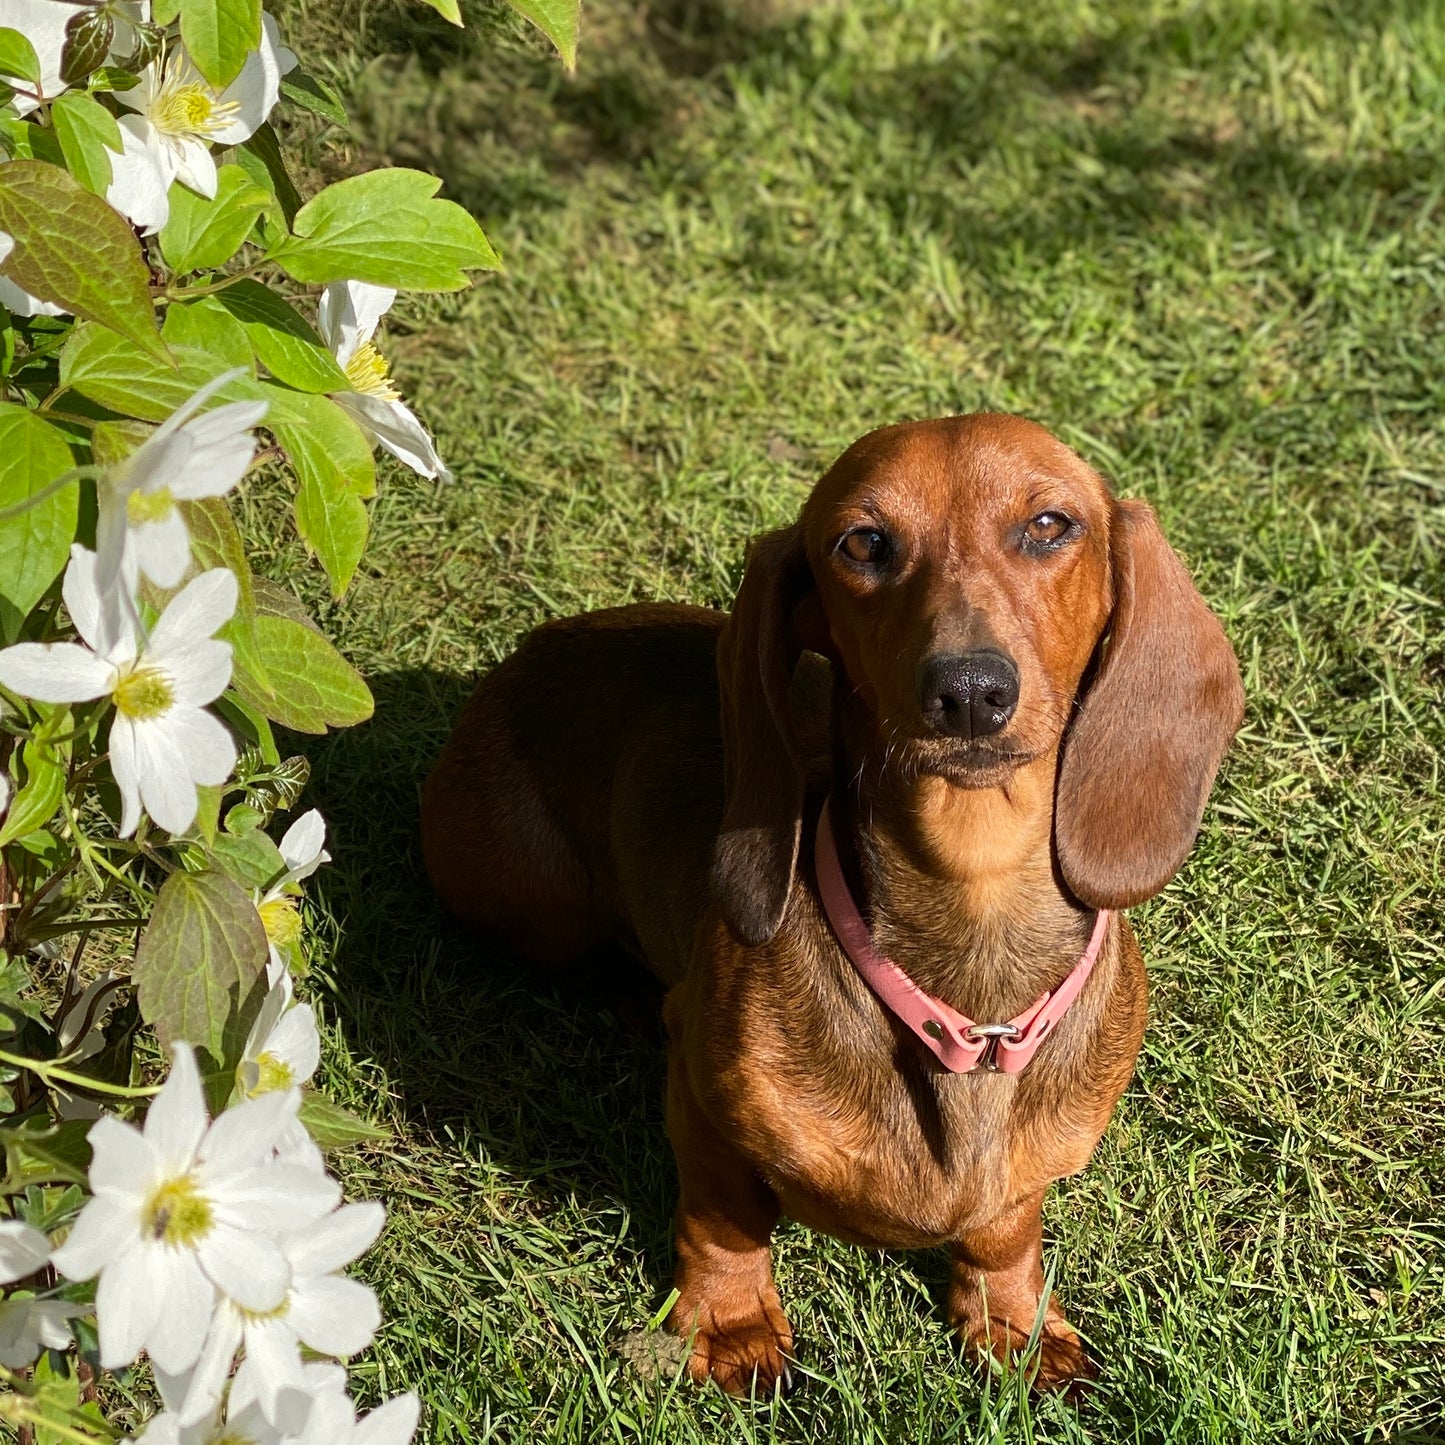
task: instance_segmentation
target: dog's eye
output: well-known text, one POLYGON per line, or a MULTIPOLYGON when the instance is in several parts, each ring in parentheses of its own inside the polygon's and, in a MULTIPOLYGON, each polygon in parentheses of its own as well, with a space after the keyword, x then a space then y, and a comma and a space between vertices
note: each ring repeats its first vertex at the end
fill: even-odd
POLYGON ((860 528, 847 533, 838 545, 849 559, 858 564, 878 567, 888 560, 892 552, 892 544, 886 535, 876 529, 860 528))
POLYGON ((1032 518, 1023 528, 1023 539, 1025 550, 1034 551, 1050 550, 1071 538, 1078 530, 1078 524, 1065 514, 1058 511, 1045 511, 1032 518))

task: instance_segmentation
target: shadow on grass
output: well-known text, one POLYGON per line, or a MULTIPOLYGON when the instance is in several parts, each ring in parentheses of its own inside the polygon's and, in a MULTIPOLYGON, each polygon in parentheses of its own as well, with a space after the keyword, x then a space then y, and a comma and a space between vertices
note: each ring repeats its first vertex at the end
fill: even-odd
MULTIPOLYGON (((1325 6, 1180 14, 1158 19, 1113 15, 1082 39, 1052 35, 1046 18, 972 44, 964 38, 935 58, 859 68, 844 63, 847 17, 840 9, 752 0, 659 0, 646 6, 589 10, 583 36, 584 64, 567 77, 544 46, 515 47, 505 68, 485 64, 498 42, 495 25, 460 35, 437 18, 396 11, 373 18, 368 49, 409 55, 432 77, 466 63, 464 100, 442 100, 439 123, 409 131, 396 158, 440 175, 452 197, 494 223, 564 203, 560 189, 594 163, 652 173, 647 183, 698 194, 708 190, 717 110, 733 110, 744 89, 766 108, 770 92, 809 89, 826 132, 850 129, 885 139, 908 162, 867 175, 830 169, 847 163, 852 141, 803 140, 818 182, 842 192, 861 188, 903 228, 926 228, 958 260, 978 264, 1021 244, 1050 258, 1076 245, 1081 228, 1127 237, 1194 210, 1252 210, 1285 192, 1299 205, 1331 201, 1342 190, 1387 203, 1369 222, 1375 230, 1393 226, 1392 199, 1414 208, 1438 176, 1438 158, 1428 149, 1349 158, 1301 146, 1297 137, 1262 120, 1268 108, 1251 105, 1213 115, 1141 104, 1160 85, 1187 99, 1197 71, 1236 65, 1253 44, 1361 43, 1391 14, 1406 22, 1426 12, 1428 0, 1399 0, 1366 8, 1367 16, 1325 6), (1049 171, 1027 198, 996 211, 978 195, 960 205, 960 179, 1038 129, 1043 119, 1052 139, 1039 155, 1049 171), (704 110, 714 112, 709 131, 695 123, 704 110)), ((763 275, 789 266, 760 240, 747 259, 763 275)), ((921 42, 898 47, 912 56, 929 50, 921 42)))
POLYGON ((648 1012, 659 996, 635 963, 623 958, 602 962, 587 976, 545 976, 494 951, 449 920, 432 895, 420 858, 418 801, 422 782, 474 680, 425 671, 400 671, 371 679, 377 711, 370 723, 309 742, 314 774, 308 796, 331 824, 335 863, 316 879, 314 891, 338 926, 330 1000, 354 1057, 374 1059, 384 1067, 406 1116, 419 1133, 496 1166, 548 1201, 573 1201, 586 1212, 626 1211, 649 1275, 663 1292, 670 1272, 669 1233, 675 1188, 662 1114, 664 1074, 660 1021, 648 1012))

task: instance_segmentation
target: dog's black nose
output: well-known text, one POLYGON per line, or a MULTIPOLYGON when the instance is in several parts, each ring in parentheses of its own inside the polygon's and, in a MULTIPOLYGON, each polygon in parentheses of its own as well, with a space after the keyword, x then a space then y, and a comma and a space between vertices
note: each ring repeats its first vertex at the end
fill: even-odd
POLYGON ((1010 658, 991 648, 963 654, 940 654, 924 659, 917 668, 918 701, 926 723, 937 733, 958 738, 979 738, 999 732, 1012 716, 1018 703, 1019 683, 1018 671, 1010 658))

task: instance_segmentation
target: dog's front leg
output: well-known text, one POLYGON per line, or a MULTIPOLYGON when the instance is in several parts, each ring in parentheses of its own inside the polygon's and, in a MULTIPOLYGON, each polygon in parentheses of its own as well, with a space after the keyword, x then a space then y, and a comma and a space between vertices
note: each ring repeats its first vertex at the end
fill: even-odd
POLYGON ((676 1286, 679 1296, 667 1323, 673 1332, 693 1339, 688 1371, 696 1381, 712 1378, 729 1393, 745 1395, 755 1388, 759 1395, 770 1393, 788 1380, 792 1334, 772 1278, 769 1241, 780 1212, 776 1198, 747 1160, 723 1139, 704 1117, 688 1081, 676 1044, 669 1065, 667 1124, 679 1171, 681 1195, 676 1216, 676 1286))
MULTIPOLYGON (((1042 1191, 1016 1202, 983 1228, 968 1232, 952 1244, 953 1266, 947 1306, 948 1317, 972 1351, 1007 1362, 1024 1349, 1044 1298, 1041 1207, 1042 1191)), ((1062 1389, 1097 1375, 1076 1333, 1050 1295, 1046 1305, 1035 1385, 1038 1389, 1062 1389)))

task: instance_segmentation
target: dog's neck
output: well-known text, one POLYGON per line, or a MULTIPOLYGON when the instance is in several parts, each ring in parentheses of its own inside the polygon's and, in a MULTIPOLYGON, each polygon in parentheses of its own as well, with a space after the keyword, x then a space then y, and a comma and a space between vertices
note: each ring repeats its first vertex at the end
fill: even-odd
POLYGON ((853 865, 849 872, 878 949, 895 960, 919 986, 972 1017, 986 1020, 1013 1016, 1063 976, 1084 947, 1093 917, 1066 894, 1057 879, 1051 850, 1056 758, 1051 755, 1019 769, 1004 787, 967 789, 936 776, 909 778, 884 776, 846 801, 846 813, 836 822, 853 865))

